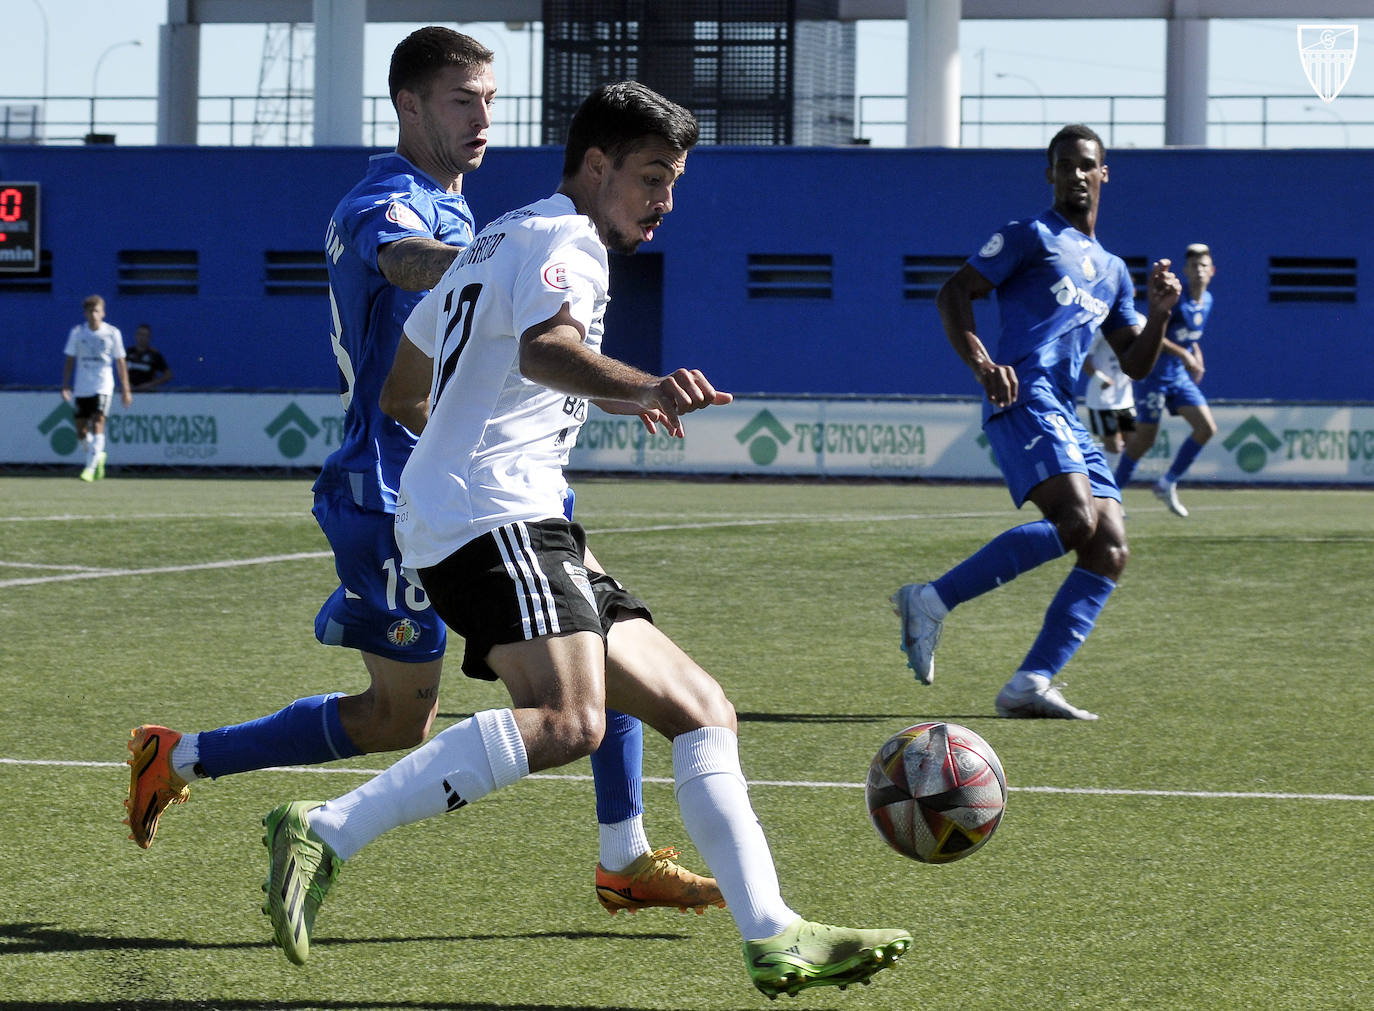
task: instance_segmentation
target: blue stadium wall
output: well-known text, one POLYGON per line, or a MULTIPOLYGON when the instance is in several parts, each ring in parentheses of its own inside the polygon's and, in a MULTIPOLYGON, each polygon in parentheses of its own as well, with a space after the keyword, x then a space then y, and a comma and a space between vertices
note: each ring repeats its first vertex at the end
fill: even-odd
MULTIPOLYGON (((944 339, 926 280, 976 248, 1002 223, 1048 205, 1043 156, 1033 151, 705 148, 693 154, 677 194, 678 207, 645 253, 616 263, 606 349, 651 367, 700 366, 724 389, 772 394, 969 395, 978 391, 944 339), (796 298, 794 278, 825 292, 796 298)), ((0 273, 0 387, 55 387, 60 377, 62 343, 87 293, 100 292, 131 343, 134 324, 148 321, 175 371, 175 388, 328 389, 335 386, 327 295, 270 293, 272 264, 319 252, 332 205, 362 172, 369 152, 357 149, 195 148, 8 148, 0 149, 0 180, 42 183, 42 243, 50 258, 42 275, 0 273), (138 265, 160 251, 195 252, 194 294, 148 293, 138 265)), ((1207 341, 1207 392, 1217 398, 1325 400, 1374 400, 1374 293, 1367 275, 1374 266, 1374 151, 1122 150, 1111 152, 1099 236, 1110 250, 1138 260, 1180 255, 1189 241, 1209 241, 1217 257, 1216 305, 1207 341), (1287 281, 1339 300, 1284 301, 1287 281), (1335 274, 1314 282, 1303 265, 1335 274)), ((543 148, 492 150, 467 194, 480 223, 555 188, 561 153, 543 148)), ((991 304, 979 308, 981 329, 992 334, 997 314, 991 304)))

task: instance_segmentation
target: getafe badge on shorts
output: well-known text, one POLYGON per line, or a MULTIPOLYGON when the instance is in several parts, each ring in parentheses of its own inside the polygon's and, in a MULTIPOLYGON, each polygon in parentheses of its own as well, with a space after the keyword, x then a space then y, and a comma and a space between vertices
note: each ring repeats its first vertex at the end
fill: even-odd
POLYGON ((1298 25, 1298 49, 1304 71, 1309 82, 1322 101, 1328 103, 1335 99, 1349 79, 1355 62, 1358 32, 1358 25, 1298 25))

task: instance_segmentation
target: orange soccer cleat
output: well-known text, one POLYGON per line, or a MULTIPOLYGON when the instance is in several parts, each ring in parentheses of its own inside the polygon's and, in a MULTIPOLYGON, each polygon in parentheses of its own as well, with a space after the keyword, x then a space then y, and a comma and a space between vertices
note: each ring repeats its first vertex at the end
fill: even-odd
POLYGON ((725 902, 714 878, 703 877, 686 869, 676 862, 678 851, 675 847, 666 847, 641 856, 622 872, 610 872, 598 863, 595 873, 595 884, 598 901, 612 915, 623 909, 631 913, 650 907, 675 907, 684 912, 691 910, 703 915, 707 906, 725 907, 725 902))
POLYGON ((129 792, 124 804, 129 816, 123 822, 132 829, 129 838, 146 850, 152 845, 162 812, 172 804, 184 803, 189 798, 189 786, 174 770, 171 763, 172 753, 182 734, 162 726, 143 725, 131 730, 127 747, 133 756, 125 763, 131 767, 129 792))

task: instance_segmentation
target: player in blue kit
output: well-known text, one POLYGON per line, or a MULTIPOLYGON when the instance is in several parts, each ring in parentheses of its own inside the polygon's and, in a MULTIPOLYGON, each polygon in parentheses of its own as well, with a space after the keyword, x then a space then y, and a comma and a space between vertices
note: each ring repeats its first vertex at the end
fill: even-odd
POLYGON ((1184 417, 1192 431, 1180 446, 1168 471, 1151 488, 1173 514, 1187 518, 1188 512, 1178 498, 1176 486, 1206 444, 1218 430, 1206 399, 1198 385, 1204 372, 1203 352, 1200 342, 1212 311, 1213 297, 1208 288, 1215 271, 1209 247, 1199 242, 1187 246, 1184 273, 1188 283, 1189 297, 1178 302, 1173 311, 1158 362, 1147 377, 1134 385, 1139 415, 1137 428, 1128 440, 1115 476, 1118 486, 1124 489, 1129 483, 1137 465, 1154 444, 1164 411, 1184 417))
MULTIPOLYGON (((392 56, 389 86, 400 124, 396 151, 372 157, 367 174, 336 206, 325 237, 332 318, 331 339, 345 413, 344 433, 314 485, 314 514, 330 543, 340 584, 321 609, 314 624, 319 642, 359 650, 371 682, 361 694, 331 693, 302 698, 276 713, 242 724, 187 735, 156 725, 139 726, 131 733, 131 786, 126 806, 132 839, 145 849, 152 844, 162 810, 187 798, 190 781, 278 766, 322 763, 363 754, 410 748, 426 740, 435 717, 447 631, 412 572, 402 566, 393 531, 399 477, 416 443, 416 436, 382 412, 379 402, 408 315, 474 237, 474 220, 461 190, 464 176, 482 164, 495 90, 491 50, 451 29, 429 26, 401 41, 392 56)), ((609 912, 662 905, 698 909, 722 902, 714 881, 685 871, 674 859, 674 849, 651 850, 642 824, 642 725, 624 714, 608 712, 606 742, 592 757, 601 838, 595 894, 609 912)))
POLYGON ((1104 145, 1092 129, 1077 123, 1060 129, 1049 145, 1046 178, 1053 188, 1053 207, 1033 218, 1012 222, 994 234, 941 288, 936 301, 948 340, 985 389, 984 429, 1016 506, 1033 501, 1045 518, 1010 529, 931 583, 904 585, 891 599, 902 620, 902 647, 918 680, 929 685, 934 677, 933 657, 948 611, 1048 561, 1074 551, 1077 561, 1048 608, 1041 631, 1021 665, 995 698, 1001 717, 1097 719, 1097 715, 1071 705, 1052 681, 1087 637, 1122 572, 1128 557, 1119 493, 1103 455, 1076 415, 1075 388, 1096 328, 1101 328, 1126 374, 1139 379, 1153 367, 1180 286, 1166 259, 1153 264, 1149 280, 1149 314, 1143 324, 1133 305, 1134 284, 1122 260, 1106 251, 1095 238, 1101 187, 1108 179, 1104 145), (996 292, 1003 328, 993 357, 977 334, 972 302, 996 292))

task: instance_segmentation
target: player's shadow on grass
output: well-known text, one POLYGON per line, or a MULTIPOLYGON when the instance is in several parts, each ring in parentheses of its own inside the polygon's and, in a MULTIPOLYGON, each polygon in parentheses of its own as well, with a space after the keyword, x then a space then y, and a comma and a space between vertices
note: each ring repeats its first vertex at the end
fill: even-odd
MULTIPOLYGON (((887 724, 896 721, 912 721, 914 711, 895 714, 868 713, 854 714, 832 713, 784 713, 762 712, 737 712, 737 718, 740 723, 854 724, 880 723, 887 724)), ((930 716, 931 719, 947 720, 956 719, 972 719, 988 717, 994 714, 979 714, 964 716, 930 716)), ((440 718, 462 720, 473 714, 437 713, 440 718)))
MULTIPOLYGON (((268 940, 257 941, 203 942, 181 939, 103 935, 75 929, 63 929, 47 923, 21 922, 0 925, 0 956, 60 952, 123 950, 234 950, 269 949, 275 946, 268 940)), ((515 940, 576 940, 619 939, 682 941, 686 936, 664 933, 634 933, 619 931, 543 931, 517 933, 357 938, 327 938, 312 941, 312 948, 357 945, 426 942, 481 942, 515 940)), ((10 1006, 0 1000, 0 1011, 10 1006)), ((457 1007, 475 1007, 479 1005, 453 1005, 457 1007)))
MULTIPOLYGON (((522 1004, 481 1002, 387 1001, 373 1002, 317 1000, 281 1001, 214 999, 213 1004, 196 1003, 196 1007, 212 1007, 217 1011, 263 1011, 267 1008, 277 1011, 428 1011, 606 1011, 606 1005, 538 1004, 522 1004)), ((147 998, 44 1001, 0 1001, 0 1011, 186 1011, 188 1005, 185 1000, 147 998)), ((633 1005, 646 1010, 650 1005, 633 1005)))
POLYGON ((938 722, 994 718, 994 713, 972 714, 944 714, 924 713, 916 709, 902 713, 872 714, 737 712, 738 723, 856 724, 883 724, 901 723, 904 727, 916 721, 927 720, 938 722))

